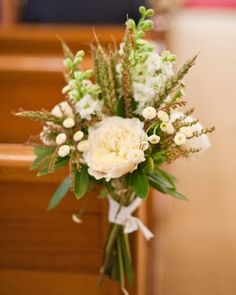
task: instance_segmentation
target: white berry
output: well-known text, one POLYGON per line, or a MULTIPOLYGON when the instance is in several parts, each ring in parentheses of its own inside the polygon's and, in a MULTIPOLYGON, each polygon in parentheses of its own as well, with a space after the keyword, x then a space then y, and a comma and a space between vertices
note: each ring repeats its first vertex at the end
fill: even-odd
POLYGON ((68 155, 70 152, 70 146, 68 145, 62 145, 58 150, 58 154, 60 157, 64 157, 68 155))
POLYGON ((161 123, 160 127, 162 131, 168 134, 172 134, 176 131, 175 130, 172 124, 171 123, 167 123, 163 122, 164 123, 161 123))
POLYGON ((179 132, 175 135, 174 140, 175 144, 178 145, 183 145, 186 141, 186 136, 182 133, 179 132))
POLYGON ((169 115, 164 111, 160 110, 159 112, 158 110, 157 117, 163 122, 168 122, 169 120, 169 115))
POLYGON ((72 128, 75 124, 75 123, 74 119, 70 118, 68 118, 63 121, 63 126, 66 128, 72 128))
POLYGON ((65 133, 61 133, 57 135, 56 139, 56 143, 59 145, 63 144, 65 142, 67 138, 67 137, 65 133))
POLYGON ((151 144, 156 144, 160 142, 160 137, 159 136, 154 134, 154 135, 149 136, 149 138, 148 139, 151 144))
POLYGON ((73 138, 76 142, 81 140, 84 136, 84 133, 83 132, 79 130, 79 131, 76 132, 73 136, 73 138))
POLYGON ((151 120, 155 118, 157 114, 156 109, 153 107, 147 107, 143 110, 142 115, 143 116, 145 120, 151 120))

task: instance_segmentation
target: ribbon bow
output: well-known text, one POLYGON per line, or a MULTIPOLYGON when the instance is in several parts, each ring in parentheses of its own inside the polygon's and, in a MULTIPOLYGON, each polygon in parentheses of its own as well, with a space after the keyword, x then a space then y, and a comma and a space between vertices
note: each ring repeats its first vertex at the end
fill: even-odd
POLYGON ((147 228, 139 218, 132 216, 132 213, 141 205, 142 201, 141 199, 137 197, 128 207, 122 206, 111 198, 109 198, 109 222, 117 224, 124 225, 124 233, 130 233, 135 231, 139 229, 143 234, 147 240, 149 240, 154 237, 153 233, 147 228))

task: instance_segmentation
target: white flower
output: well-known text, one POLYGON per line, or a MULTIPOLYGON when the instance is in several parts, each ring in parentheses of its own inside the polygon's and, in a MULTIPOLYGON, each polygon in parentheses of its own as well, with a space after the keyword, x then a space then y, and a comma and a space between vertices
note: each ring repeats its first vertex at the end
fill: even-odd
POLYGON ((88 140, 82 140, 84 141, 80 141, 77 145, 77 150, 81 152, 86 152, 88 150, 89 146, 88 140))
POLYGON ((70 146, 68 145, 62 145, 58 150, 58 154, 60 157, 64 157, 68 155, 70 152, 70 146))
POLYGON ((142 141, 141 144, 141 148, 144 152, 145 151, 149 148, 149 144, 148 141, 142 141))
POLYGON ((186 127, 182 127, 178 130, 185 135, 187 137, 191 137, 193 134, 192 128, 189 126, 184 126, 186 127))
POLYGON ((86 95, 76 103, 76 107, 77 111, 80 115, 82 119, 92 120, 91 119, 91 115, 94 115, 95 113, 100 114, 102 110, 103 104, 103 102, 97 99, 93 99, 91 95, 88 94, 86 95))
POLYGON ((161 138, 157 135, 154 134, 150 136, 149 135, 148 139, 151 144, 155 144, 159 143, 160 139, 161 138))
POLYGON ((174 138, 174 141, 176 145, 182 145, 186 143, 186 136, 182 133, 178 132, 178 134, 177 132, 174 138))
POLYGON ((65 142, 67 138, 67 137, 65 133, 61 133, 57 135, 56 139, 56 143, 59 145, 63 144, 65 142))
MULTIPOLYGON (((190 149, 201 149, 202 151, 208 149, 211 145, 209 138, 206 134, 202 134, 202 135, 198 137, 194 137, 190 139, 188 139, 184 145, 185 148, 190 149)), ((173 122, 179 119, 183 118, 183 122, 186 123, 191 123, 196 120, 193 117, 189 116, 188 115, 185 119, 184 116, 184 114, 180 112, 176 112, 171 115, 170 121, 173 122)), ((201 131, 204 127, 199 123, 198 123, 188 127, 192 128, 191 129, 192 133, 197 132, 201 132, 201 131)))
POLYGON ((66 118, 63 122, 63 126, 66 128, 70 128, 74 127, 75 123, 74 119, 70 118, 66 118))
POLYGON ((151 106, 147 107, 143 110, 142 115, 143 116, 145 120, 151 120, 155 118, 157 113, 155 108, 153 107, 149 107, 151 106))
POLYGON ((164 123, 161 123, 160 127, 162 131, 168 134, 174 134, 175 130, 172 124, 171 123, 167 123, 163 122, 164 123))
POLYGON ((70 106, 66 101, 64 101, 60 103, 56 105, 55 105, 51 111, 51 112, 54 116, 61 117, 65 116, 68 117, 72 117, 72 118, 74 117, 72 108, 70 106))
POLYGON ((143 151, 141 148, 141 144, 145 137, 145 133, 143 130, 143 123, 139 120, 135 118, 127 119, 115 116, 106 118, 101 122, 92 127, 89 128, 89 134, 88 138, 89 148, 84 154, 84 158, 89 168, 89 174, 93 176, 97 179, 106 178, 107 182, 112 178, 117 178, 136 169, 139 163, 145 160, 143 151))
POLYGON ((76 131, 76 132, 73 136, 74 141, 76 141, 76 142, 81 140, 84 136, 84 133, 83 132, 79 130, 80 131, 76 131))
POLYGON ((160 110, 159 112, 158 110, 157 117, 163 122, 168 122, 169 120, 169 115, 164 111, 160 110))

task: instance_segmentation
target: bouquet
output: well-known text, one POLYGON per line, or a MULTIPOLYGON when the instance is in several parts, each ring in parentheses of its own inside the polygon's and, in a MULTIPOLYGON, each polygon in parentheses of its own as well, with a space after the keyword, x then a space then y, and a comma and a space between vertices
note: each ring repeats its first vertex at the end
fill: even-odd
MULTIPOLYGON (((51 173, 65 166, 69 166, 69 174, 57 189, 49 204, 49 209, 55 208, 70 189, 78 200, 86 196, 86 192, 95 185, 101 188, 100 194, 108 199, 110 228, 104 250, 103 263, 100 272, 102 280, 105 275, 120 282, 123 293, 128 294, 125 287, 126 280, 132 282, 133 278, 132 258, 129 242, 129 234, 140 229, 148 241, 153 237, 152 233, 133 213, 148 196, 150 188, 182 200, 186 200, 185 196, 176 190, 175 177, 162 169, 162 164, 172 162, 181 157, 187 157, 208 148, 210 144, 207 134, 212 132, 214 128, 203 128, 198 119, 192 118, 193 108, 185 108, 187 102, 183 100, 185 85, 183 78, 196 61, 196 56, 189 60, 175 73, 173 67, 176 57, 168 51, 156 53, 154 43, 144 40, 145 32, 152 29, 153 24, 150 19, 154 14, 154 10, 143 7, 139 8, 141 16, 137 24, 131 19, 127 19, 125 34, 121 44, 103 48, 96 37, 91 46, 94 69, 83 70, 80 66, 85 54, 80 50, 74 55, 66 44, 62 43, 66 57, 64 61, 66 86, 61 90, 66 99, 59 103, 50 111, 21 111, 14 113, 17 116, 43 122, 43 130, 33 144, 36 157, 32 164, 32 169, 38 169, 38 176, 51 173)), ((73 219, 78 222, 79 216, 74 215, 73 219)))

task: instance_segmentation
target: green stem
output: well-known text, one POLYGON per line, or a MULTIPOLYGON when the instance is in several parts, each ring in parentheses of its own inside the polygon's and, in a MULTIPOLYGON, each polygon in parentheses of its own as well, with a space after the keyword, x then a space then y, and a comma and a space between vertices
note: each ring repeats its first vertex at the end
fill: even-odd
POLYGON ((119 236, 117 240, 118 256, 119 265, 120 275, 120 279, 121 289, 124 295, 129 295, 129 294, 125 288, 125 279, 124 264, 122 252, 122 247, 121 242, 122 244, 121 236, 119 236))
POLYGON ((102 284, 105 273, 106 275, 107 268, 109 264, 110 259, 116 240, 121 228, 121 226, 117 224, 112 224, 111 227, 108 237, 108 239, 106 243, 104 255, 104 262, 100 272, 99 286, 102 284))

